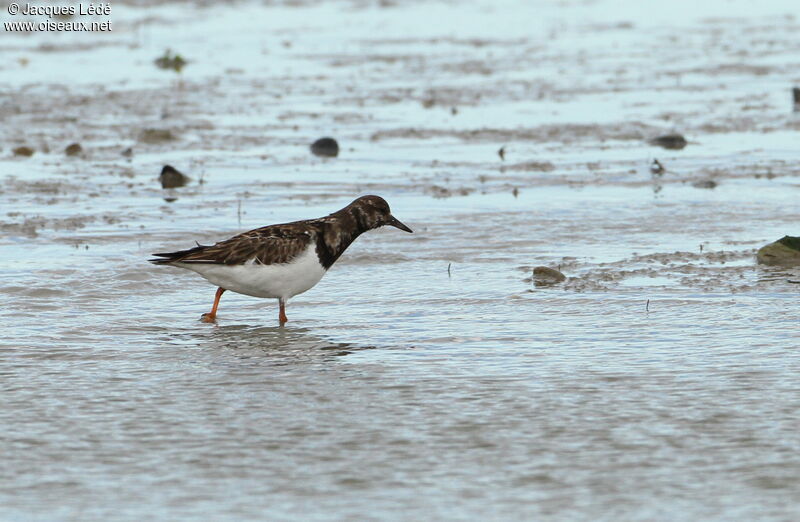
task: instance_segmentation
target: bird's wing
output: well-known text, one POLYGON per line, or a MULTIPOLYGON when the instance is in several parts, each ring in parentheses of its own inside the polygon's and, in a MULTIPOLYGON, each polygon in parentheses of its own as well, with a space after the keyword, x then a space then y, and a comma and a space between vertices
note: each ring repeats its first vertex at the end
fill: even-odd
POLYGON ((287 263, 306 250, 316 236, 315 229, 294 223, 279 225, 271 225, 243 233, 209 246, 199 245, 195 248, 175 252, 153 254, 162 259, 151 259, 150 261, 157 264, 184 263, 207 263, 233 265, 249 263, 268 265, 287 263))

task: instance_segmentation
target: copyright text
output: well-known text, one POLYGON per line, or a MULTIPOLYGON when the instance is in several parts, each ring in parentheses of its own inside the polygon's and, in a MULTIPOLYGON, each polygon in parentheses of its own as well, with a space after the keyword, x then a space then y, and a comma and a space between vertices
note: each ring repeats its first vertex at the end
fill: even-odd
POLYGON ((3 21, 4 30, 11 32, 112 32, 112 21, 107 19, 100 21, 95 19, 91 21, 75 20, 56 21, 52 18, 93 17, 107 17, 111 15, 112 10, 110 2, 90 3, 79 3, 75 5, 47 5, 13 2, 8 5, 6 11, 10 16, 39 17, 48 17, 43 21, 23 20, 17 21, 3 21))

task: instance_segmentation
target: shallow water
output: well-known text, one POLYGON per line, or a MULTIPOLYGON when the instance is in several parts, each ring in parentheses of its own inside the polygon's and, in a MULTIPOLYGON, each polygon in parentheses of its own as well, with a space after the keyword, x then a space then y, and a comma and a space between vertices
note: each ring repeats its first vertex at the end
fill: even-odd
POLYGON ((114 4, 115 32, 108 34, 4 34, 0 72, 0 252, 3 337, 0 341, 0 518, 11 520, 270 519, 725 519, 791 520, 800 516, 798 305, 800 270, 758 267, 753 256, 757 247, 798 230, 800 184, 790 88, 795 82, 798 23, 789 2, 713 2, 658 6, 629 2, 474 2, 468 4, 367 2, 149 6, 114 4), (264 224, 321 216, 366 193, 380 193, 415 234, 383 229, 360 237, 318 286, 289 303, 287 327, 277 327, 277 303, 225 293, 215 326, 197 320, 210 307, 215 289, 193 274, 145 263, 149 253, 212 242, 264 224), (166 162, 192 176, 189 186, 164 192, 156 176, 166 162), (341 157, 325 161, 309 155, 308 144, 326 134, 339 139, 341 157), (559 268, 570 278, 561 286, 536 286, 530 272, 538 264, 559 268), (152 63, 168 47, 190 60, 182 75, 159 70, 152 63), (680 152, 653 148, 646 140, 676 130, 690 141, 680 152), (148 128, 171 130, 174 140, 146 144, 140 134, 148 128), (31 158, 14 157, 10 150, 23 144, 37 149, 31 158), (77 140, 84 156, 67 159, 62 149, 77 140), (667 166, 663 176, 649 173, 653 157, 667 166))

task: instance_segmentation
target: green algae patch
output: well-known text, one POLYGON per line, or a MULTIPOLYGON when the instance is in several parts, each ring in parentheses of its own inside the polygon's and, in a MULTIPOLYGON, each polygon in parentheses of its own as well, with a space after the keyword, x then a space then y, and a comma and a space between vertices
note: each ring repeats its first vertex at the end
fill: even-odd
POLYGON ((790 236, 784 236, 784 237, 759 249, 757 253, 757 260, 759 264, 791 266, 800 265, 800 237, 790 236))
POLYGON ((173 54, 171 50, 166 50, 162 56, 154 60, 156 66, 161 69, 168 70, 172 70, 178 73, 189 63, 180 54, 173 54))

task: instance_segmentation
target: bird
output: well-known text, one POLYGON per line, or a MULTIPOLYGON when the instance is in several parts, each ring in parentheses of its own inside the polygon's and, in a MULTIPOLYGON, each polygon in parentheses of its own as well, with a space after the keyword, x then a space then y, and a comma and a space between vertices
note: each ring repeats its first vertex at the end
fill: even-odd
POLYGON ((650 172, 654 175, 662 175, 665 171, 666 170, 662 164, 656 159, 653 159, 653 161, 650 166, 650 172))
POLYGON ((392 215, 388 203, 380 196, 368 195, 358 198, 342 209, 320 218, 266 226, 248 231, 211 245, 200 245, 184 250, 152 254, 151 264, 168 265, 193 271, 218 287, 211 310, 201 316, 201 322, 215 323, 220 297, 227 290, 254 297, 279 299, 279 323, 282 327, 288 320, 285 309, 289 299, 314 287, 355 239, 363 233, 384 226, 391 226, 409 233, 414 232, 392 215))

